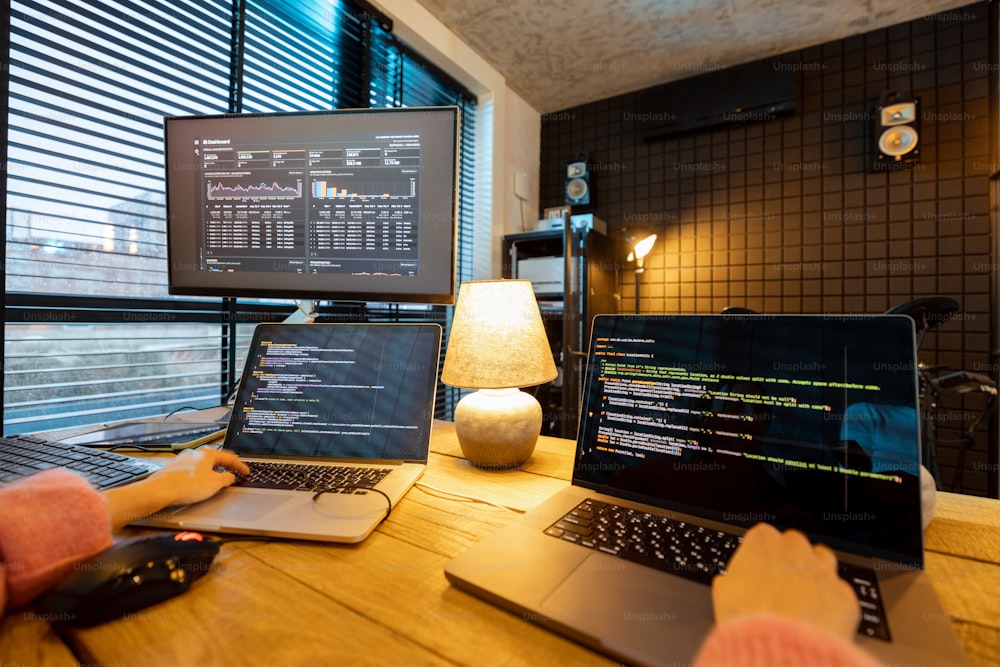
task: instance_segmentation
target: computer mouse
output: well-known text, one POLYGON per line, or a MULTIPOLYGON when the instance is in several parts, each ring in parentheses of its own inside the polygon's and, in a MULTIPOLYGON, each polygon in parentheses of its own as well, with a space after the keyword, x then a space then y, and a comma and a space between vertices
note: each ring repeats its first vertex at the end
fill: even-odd
POLYGON ((76 565, 70 575, 38 601, 36 610, 52 621, 74 626, 89 627, 130 614, 186 592, 192 583, 208 571, 221 546, 218 540, 190 531, 150 537, 142 537, 117 543, 91 560, 76 565))

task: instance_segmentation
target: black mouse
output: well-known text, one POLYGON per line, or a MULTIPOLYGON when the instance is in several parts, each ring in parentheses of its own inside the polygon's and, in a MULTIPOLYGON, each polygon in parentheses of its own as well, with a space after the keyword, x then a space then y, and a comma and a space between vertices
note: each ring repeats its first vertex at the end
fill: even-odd
POLYGON ((191 584, 208 571, 221 546, 221 542, 198 533, 188 531, 174 534, 138 538, 117 543, 91 560, 77 564, 69 576, 38 600, 37 611, 55 622, 82 627, 90 627, 148 607, 187 591, 191 584))

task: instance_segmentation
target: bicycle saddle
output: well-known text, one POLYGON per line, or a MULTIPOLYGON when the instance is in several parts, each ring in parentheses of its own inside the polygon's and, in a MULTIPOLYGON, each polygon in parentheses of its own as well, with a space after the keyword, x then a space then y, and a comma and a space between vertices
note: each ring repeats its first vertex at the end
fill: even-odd
POLYGON ((916 324, 916 333, 920 333, 925 329, 929 330, 948 320, 960 308, 960 304, 953 298, 940 296, 917 299, 893 306, 887 310, 885 314, 904 314, 912 318, 916 324))

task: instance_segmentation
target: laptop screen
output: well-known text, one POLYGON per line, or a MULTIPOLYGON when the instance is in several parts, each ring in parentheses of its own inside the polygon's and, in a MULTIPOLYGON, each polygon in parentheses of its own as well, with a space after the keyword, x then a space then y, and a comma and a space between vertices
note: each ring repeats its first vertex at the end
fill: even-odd
POLYGON ((922 532, 920 508, 918 396, 913 322, 905 316, 776 316, 758 315, 656 316, 599 316, 595 319, 573 483, 603 492, 744 527, 763 521, 785 528, 794 527, 835 548, 921 566, 922 532))
POLYGON ((337 324, 267 324, 256 327, 227 434, 226 446, 244 456, 275 455, 415 461, 426 461, 434 407, 441 329, 437 324, 337 324))

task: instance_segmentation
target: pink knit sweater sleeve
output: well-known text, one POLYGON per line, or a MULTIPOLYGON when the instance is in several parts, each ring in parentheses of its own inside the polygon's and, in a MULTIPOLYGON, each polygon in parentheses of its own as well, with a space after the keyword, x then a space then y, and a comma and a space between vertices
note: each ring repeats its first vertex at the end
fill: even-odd
POLYGON ((74 563, 92 556, 111 546, 112 540, 108 508, 105 498, 80 476, 63 470, 53 469, 31 476, 12 484, 0 487, 0 611, 25 605, 57 582, 72 569, 74 563))
POLYGON ((814 626, 795 619, 773 615, 749 615, 716 626, 704 641, 693 667, 770 667, 774 665, 809 665, 815 667, 876 667, 880 664, 860 647, 814 626))

